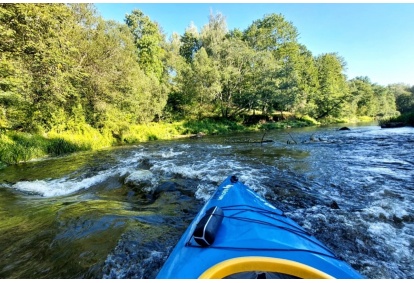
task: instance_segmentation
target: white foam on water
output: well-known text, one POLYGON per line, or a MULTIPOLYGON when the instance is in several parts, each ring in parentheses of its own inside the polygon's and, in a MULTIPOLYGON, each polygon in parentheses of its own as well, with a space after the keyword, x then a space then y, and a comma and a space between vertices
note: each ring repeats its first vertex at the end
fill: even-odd
POLYGON ((35 194, 45 197, 53 197, 67 195, 83 189, 86 189, 92 186, 103 182, 110 177, 119 173, 117 172, 113 172, 108 170, 103 172, 98 175, 93 176, 79 181, 75 180, 68 180, 65 178, 50 180, 21 181, 11 186, 16 190, 28 193, 35 194))
POLYGON ((218 144, 216 145, 212 145, 208 146, 208 148, 213 149, 228 149, 233 147, 230 145, 222 145, 218 144))
POLYGON ((202 200, 205 202, 207 202, 210 198, 216 189, 216 187, 210 184, 203 183, 198 185, 196 190, 195 195, 196 199, 201 200, 202 200))
POLYGON ((187 149, 191 147, 191 145, 189 144, 179 144, 177 147, 184 149, 187 149))
POLYGON ((220 173, 224 168, 228 172, 233 167, 226 166, 226 164, 219 164, 216 159, 212 159, 206 162, 198 162, 190 164, 187 163, 183 164, 179 164, 171 160, 156 160, 154 165, 152 166, 151 170, 155 172, 159 172, 163 174, 176 174, 186 178, 212 181, 217 181, 216 177, 212 180, 211 179, 212 175, 209 174, 214 173, 214 175, 221 175, 220 173))
POLYGON ((370 206, 372 207, 365 208, 364 211, 365 215, 368 215, 371 219, 372 217, 376 218, 380 218, 382 217, 389 218, 390 216, 390 215, 385 209, 380 206, 370 206))
POLYGON ((367 232, 371 234, 373 237, 377 238, 377 241, 381 243, 381 245, 389 247, 392 252, 394 259, 400 259, 406 257, 411 258, 412 254, 411 255, 412 250, 410 242, 412 241, 412 237, 404 233, 404 229, 397 229, 391 225, 387 223, 379 222, 374 222, 369 225, 367 232))
POLYGON ((375 237, 395 237, 395 234, 391 225, 387 223, 377 222, 375 222, 370 224, 367 231, 375 237))
POLYGON ((136 163, 141 161, 147 158, 151 158, 151 154, 145 151, 143 150, 145 149, 140 149, 140 151, 137 151, 127 157, 123 156, 122 158, 118 158, 118 163, 119 161, 120 165, 126 169, 136 165, 136 163))
POLYGON ((169 158, 179 155, 181 155, 185 152, 183 151, 175 152, 172 148, 171 149, 159 152, 158 155, 164 158, 169 158))

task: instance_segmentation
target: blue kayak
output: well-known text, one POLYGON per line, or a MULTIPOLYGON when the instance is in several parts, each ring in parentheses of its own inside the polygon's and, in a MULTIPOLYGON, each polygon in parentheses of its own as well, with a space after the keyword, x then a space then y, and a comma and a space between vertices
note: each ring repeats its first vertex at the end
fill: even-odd
POLYGON ((203 278, 207 279, 230 278, 308 278, 363 278, 359 273, 343 261, 338 258, 324 245, 281 211, 262 198, 242 183, 234 176, 230 176, 220 185, 213 195, 200 211, 189 226, 157 275, 157 279, 165 279, 169 278, 186 279, 203 278))

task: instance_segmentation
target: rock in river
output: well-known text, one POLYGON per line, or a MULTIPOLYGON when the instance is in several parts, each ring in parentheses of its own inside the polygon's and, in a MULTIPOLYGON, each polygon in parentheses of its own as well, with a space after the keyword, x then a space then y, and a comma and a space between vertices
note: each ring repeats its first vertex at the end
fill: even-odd
POLYGON ((138 188, 144 192, 149 193, 153 192, 154 185, 155 179, 154 181, 154 176, 152 172, 148 170, 141 170, 131 173, 125 180, 125 184, 135 188, 138 188))

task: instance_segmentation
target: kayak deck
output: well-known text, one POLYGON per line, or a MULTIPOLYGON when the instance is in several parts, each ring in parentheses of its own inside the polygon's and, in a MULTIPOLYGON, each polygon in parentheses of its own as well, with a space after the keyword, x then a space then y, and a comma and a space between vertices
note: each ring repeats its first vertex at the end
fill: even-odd
POLYGON ((280 273, 301 278, 362 278, 359 274, 345 263, 337 258, 329 249, 283 213, 233 177, 228 177, 218 188, 214 194, 197 215, 184 234, 160 271, 157 278, 224 278, 236 273, 253 272, 263 272, 280 273), (215 235, 214 242, 207 246, 202 246, 195 240, 193 235, 198 223, 205 217, 206 212, 214 207, 220 207, 224 215, 215 235))

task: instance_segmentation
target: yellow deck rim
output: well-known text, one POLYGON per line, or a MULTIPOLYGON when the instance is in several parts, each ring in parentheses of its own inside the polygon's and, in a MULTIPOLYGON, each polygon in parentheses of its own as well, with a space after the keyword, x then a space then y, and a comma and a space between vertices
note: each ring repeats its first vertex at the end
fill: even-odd
POLYGON ((332 279, 333 277, 319 270, 304 264, 289 260, 277 258, 263 257, 256 257, 253 256, 249 257, 239 257, 223 261, 213 266, 204 272, 199 278, 202 279, 220 279, 236 273, 252 271, 275 272, 287 274, 301 278, 308 279, 332 279))

